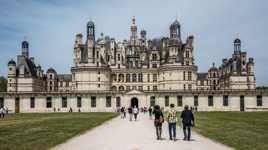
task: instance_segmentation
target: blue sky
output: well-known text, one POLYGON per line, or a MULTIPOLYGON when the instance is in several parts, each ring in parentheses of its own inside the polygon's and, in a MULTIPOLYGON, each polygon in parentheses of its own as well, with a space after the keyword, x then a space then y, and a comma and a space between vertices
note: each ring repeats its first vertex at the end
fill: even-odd
POLYGON ((169 26, 177 17, 182 26, 182 36, 184 41, 188 35, 195 35, 194 46, 195 63, 198 65, 199 72, 207 71, 214 61, 219 66, 223 57, 230 57, 233 51, 233 40, 239 35, 242 41, 242 49, 246 51, 250 57, 254 58, 256 67, 255 68, 257 83, 259 85, 268 85, 268 61, 266 61, 268 56, 267 46, 268 40, 267 36, 268 34, 268 1, 264 0, 168 0, 75 0, 0 0, 0 75, 7 76, 7 63, 10 58, 16 59, 16 55, 21 52, 20 45, 25 36, 30 43, 30 55, 35 57, 36 62, 38 63, 46 70, 50 67, 54 68, 60 73, 70 73, 73 57, 73 46, 75 34, 80 33, 85 34, 86 28, 86 22, 91 19, 95 22, 97 35, 98 38, 101 32, 119 40, 128 39, 130 34, 131 17, 136 15, 136 21, 138 25, 138 30, 145 29, 149 38, 168 36, 168 30, 169 26))

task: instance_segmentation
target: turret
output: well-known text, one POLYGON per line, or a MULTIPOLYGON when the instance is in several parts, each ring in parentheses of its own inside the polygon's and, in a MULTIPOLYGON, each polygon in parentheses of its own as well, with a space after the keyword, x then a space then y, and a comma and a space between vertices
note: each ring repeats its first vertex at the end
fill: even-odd
POLYGON ((254 75, 254 59, 253 58, 249 58, 249 60, 247 64, 247 71, 248 75, 254 75))
POLYGON ((8 82, 7 91, 10 92, 16 92, 16 88, 17 90, 16 86, 17 82, 16 75, 16 63, 12 58, 8 63, 8 82))
POLYGON ((134 15, 132 19, 131 30, 131 35, 130 39, 131 45, 136 45, 137 43, 137 38, 138 40, 137 33, 137 29, 135 17, 134 15))
POLYGON ((77 66, 81 61, 81 54, 82 54, 81 52, 83 48, 83 35, 80 33, 76 35, 74 46, 74 65, 77 66))
POLYGON ((146 46, 146 31, 145 30, 141 30, 140 34, 141 36, 141 42, 142 46, 146 46))
POLYGON ((95 26, 93 21, 89 21, 87 24, 87 41, 86 46, 87 44, 88 62, 90 63, 94 63, 95 61, 95 57, 94 59, 95 53, 95 26))
POLYGON ((181 40, 181 39, 180 24, 177 19, 170 25, 170 38, 173 39, 177 39, 181 40))
POLYGON ((23 41, 21 45, 22 47, 22 56, 26 57, 27 59, 29 56, 29 43, 27 41, 23 41))
POLYGON ((241 51, 241 40, 238 38, 237 37, 234 41, 234 54, 239 54, 241 51))

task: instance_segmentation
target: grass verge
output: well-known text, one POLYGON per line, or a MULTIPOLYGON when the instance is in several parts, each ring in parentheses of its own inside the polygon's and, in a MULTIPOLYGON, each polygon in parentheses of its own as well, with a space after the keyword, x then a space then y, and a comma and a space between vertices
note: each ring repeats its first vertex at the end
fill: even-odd
POLYGON ((40 114, 36 113, 34 114, 12 114, 8 115, 6 119, 0 119, 0 150, 12 150, 16 149, 25 150, 44 150, 52 147, 56 145, 64 142, 68 139, 72 137, 82 133, 99 125, 106 121, 115 117, 119 114, 115 113, 44 113, 40 114))
POLYGON ((196 125, 197 126, 193 129, 202 135, 221 143, 225 144, 238 150, 268 150, 268 112, 199 112, 195 113, 196 125))

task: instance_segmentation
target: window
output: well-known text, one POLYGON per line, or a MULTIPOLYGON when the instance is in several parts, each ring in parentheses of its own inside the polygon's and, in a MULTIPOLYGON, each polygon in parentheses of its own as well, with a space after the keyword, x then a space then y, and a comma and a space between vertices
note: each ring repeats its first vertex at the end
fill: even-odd
POLYGON ((69 82, 67 80, 66 85, 66 87, 69 87, 69 82))
POLYGON ((165 96, 165 106, 168 107, 169 105, 169 96, 165 96))
POLYGON ((157 68, 157 64, 152 64, 152 68, 157 68))
POLYGON ((107 96, 106 99, 106 107, 111 107, 111 96, 107 96))
POLYGON ((30 100, 30 108, 35 108, 35 97, 31 97, 30 100))
POLYGON ((257 98, 257 106, 263 106, 262 96, 260 95, 258 95, 257 98))
POLYGON ((118 54, 118 61, 120 61, 120 54, 118 54))
POLYGON ((213 106, 213 96, 208 96, 208 106, 213 106))
POLYGON ((157 82, 157 74, 153 74, 153 82, 157 82))
POLYGON ((183 103, 182 100, 182 96, 177 96, 177 105, 178 107, 182 107, 183 103))
POLYGON ((150 82, 150 74, 147 74, 147 81, 150 82))
POLYGON ((100 88, 100 84, 98 84, 98 88, 100 88))
POLYGON ((0 97, 0 108, 4 107, 4 98, 2 97, 0 97))
POLYGON ((96 107, 96 96, 91 96, 91 107, 96 107))
POLYGON ((189 61, 186 61, 186 65, 188 66, 189 65, 189 61))
POLYGON ((118 64, 118 69, 120 69, 120 64, 118 64))
POLYGON ((139 73, 138 78, 138 82, 143 82, 143 74, 141 73, 139 73))
POLYGON ((186 80, 186 72, 184 70, 183 75, 183 80, 186 80))
POLYGON ((54 78, 53 77, 51 73, 50 75, 50 79, 54 78))
POLYGON ((120 97, 116 97, 116 107, 121 107, 121 98, 120 97))
POLYGON ((224 95, 223 98, 223 106, 228 106, 229 101, 228 103, 228 97, 229 99, 228 95, 224 95))
POLYGON ((188 80, 191 81, 192 79, 192 72, 188 72, 188 80))
POLYGON ((62 108, 67 108, 67 97, 62 97, 62 108))
POLYGON ((186 88, 186 85, 184 83, 183 87, 185 91, 186 88))
POLYGON ((130 82, 130 74, 126 74, 126 82, 130 82))
POLYGON ((143 90, 143 86, 138 86, 138 90, 142 91, 143 90))
POLYGON ((192 90, 192 84, 189 84, 188 87, 189 90, 192 90))
POLYGON ((186 58, 189 58, 189 51, 186 51, 186 58))
POLYGON ((150 86, 147 86, 147 90, 150 91, 150 86))
POLYGON ((153 86, 153 91, 157 91, 157 86, 153 86))
POLYGON ((198 96, 194 96, 194 106, 198 106, 199 104, 198 100, 198 96))
POLYGON ((132 82, 137 82, 136 74, 132 74, 132 82))
POLYGON ((82 107, 82 98, 81 97, 77 97, 77 106, 78 108, 82 107))
POLYGON ((130 86, 126 86, 126 90, 129 91, 130 90, 130 86))
POLYGON ((150 99, 150 106, 155 106, 155 96, 151 96, 150 99))
POLYGON ((157 60, 157 54, 152 54, 152 60, 155 61, 157 60))
POLYGON ((51 108, 52 106, 52 98, 51 97, 47 97, 46 102, 46 106, 47 108, 51 108))

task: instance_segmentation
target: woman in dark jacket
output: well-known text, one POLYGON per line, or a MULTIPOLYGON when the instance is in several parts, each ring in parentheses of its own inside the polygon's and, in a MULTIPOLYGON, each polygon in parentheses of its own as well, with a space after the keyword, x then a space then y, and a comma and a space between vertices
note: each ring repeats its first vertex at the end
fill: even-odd
POLYGON ((157 105, 154 107, 154 111, 153 111, 155 118, 154 123, 156 130, 157 140, 161 140, 162 126, 163 121, 164 123, 164 117, 159 105, 157 105))

